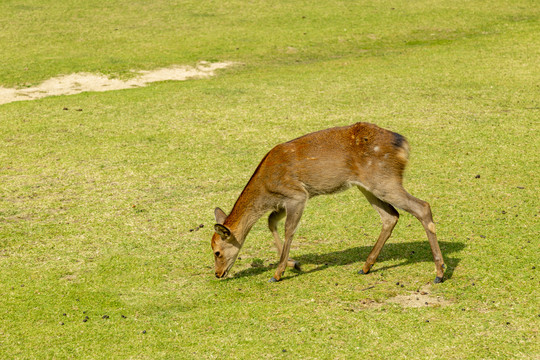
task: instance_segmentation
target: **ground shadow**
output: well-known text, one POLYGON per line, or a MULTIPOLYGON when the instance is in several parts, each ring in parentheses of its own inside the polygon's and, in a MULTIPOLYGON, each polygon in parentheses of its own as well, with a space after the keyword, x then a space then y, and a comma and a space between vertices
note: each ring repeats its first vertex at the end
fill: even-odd
MULTIPOLYGON (((423 262, 433 262, 430 247, 428 241, 415 241, 417 242, 397 243, 387 243, 381 252, 376 263, 371 271, 373 273, 397 267, 423 262), (401 263, 393 265, 384 265, 390 260, 402 260, 401 263)), ((323 254, 313 253, 296 256, 292 253, 291 256, 302 264, 311 264, 317 267, 308 271, 291 271, 289 268, 286 273, 288 278, 292 273, 295 276, 321 271, 327 268, 335 266, 341 266, 358 263, 358 270, 360 270, 368 255, 372 248, 371 244, 370 246, 361 246, 323 254)), ((452 254, 458 253, 465 248, 465 244, 460 242, 450 242, 438 241, 447 267, 445 274, 445 279, 451 279, 454 271, 461 259, 457 257, 453 257, 452 254)), ((258 275, 276 267, 275 263, 270 265, 250 268, 238 272, 231 279, 258 275)))

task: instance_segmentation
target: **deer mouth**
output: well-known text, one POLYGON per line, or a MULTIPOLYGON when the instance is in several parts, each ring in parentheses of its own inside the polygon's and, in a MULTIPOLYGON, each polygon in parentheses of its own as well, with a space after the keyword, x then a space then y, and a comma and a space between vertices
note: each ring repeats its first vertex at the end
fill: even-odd
POLYGON ((236 254, 225 270, 220 274, 219 274, 217 270, 215 273, 216 277, 220 279, 226 277, 231 269, 235 263, 238 254, 236 254))
POLYGON ((216 271, 215 276, 219 279, 223 278, 227 276, 231 267, 232 267, 232 264, 228 266, 227 269, 220 274, 217 272, 216 271))

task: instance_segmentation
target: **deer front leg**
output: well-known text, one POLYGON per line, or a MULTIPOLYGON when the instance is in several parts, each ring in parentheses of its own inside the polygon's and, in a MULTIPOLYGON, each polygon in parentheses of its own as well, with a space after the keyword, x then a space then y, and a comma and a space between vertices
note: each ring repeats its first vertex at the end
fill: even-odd
POLYGON ((294 234, 295 233, 302 215, 304 207, 305 207, 306 199, 301 200, 303 201, 296 201, 287 205, 286 210, 287 217, 285 223, 285 242, 282 248, 281 252, 280 261, 278 265, 277 269, 274 275, 270 280, 270 282, 276 282, 280 281, 283 274, 287 266, 289 258, 289 254, 292 241, 294 234))
MULTIPOLYGON (((283 208, 278 210, 271 213, 268 218, 268 224, 269 228, 272 233, 274 240, 275 246, 279 256, 281 256, 283 246, 282 245, 277 228, 277 225, 282 218, 286 216, 286 210, 283 208)), ((289 258, 287 262, 287 266, 291 267, 299 271, 301 270, 300 264, 299 262, 289 258)))

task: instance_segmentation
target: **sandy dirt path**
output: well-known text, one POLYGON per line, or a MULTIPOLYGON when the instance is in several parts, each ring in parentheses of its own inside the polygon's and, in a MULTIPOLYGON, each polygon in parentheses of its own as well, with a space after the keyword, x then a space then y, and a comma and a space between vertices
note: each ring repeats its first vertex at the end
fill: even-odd
POLYGON ((64 75, 46 80, 38 86, 26 88, 10 88, 0 87, 0 104, 4 104, 17 101, 32 100, 38 99, 50 96, 69 95, 85 92, 98 92, 143 87, 153 82, 172 80, 177 81, 199 78, 207 78, 213 76, 216 70, 230 67, 234 63, 226 62, 216 63, 200 62, 197 66, 193 67, 187 66, 175 66, 148 71, 133 71, 138 75, 128 80, 112 79, 106 76, 102 75, 87 73, 77 73, 68 75, 64 75))

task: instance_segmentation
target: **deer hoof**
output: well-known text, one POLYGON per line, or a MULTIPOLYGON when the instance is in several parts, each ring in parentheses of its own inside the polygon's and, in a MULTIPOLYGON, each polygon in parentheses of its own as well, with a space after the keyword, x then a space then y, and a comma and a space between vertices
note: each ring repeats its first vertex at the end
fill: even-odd
POLYGON ((293 265, 294 270, 298 271, 302 271, 301 266, 301 265, 298 261, 294 261, 294 267, 293 265))
POLYGON ((442 277, 437 276, 434 281, 434 283, 442 283, 444 281, 442 277))
POLYGON ((278 280, 273 277, 269 280, 270 283, 274 283, 280 281, 278 280))
POLYGON ((368 272, 364 272, 362 268, 359 272, 358 270, 358 274, 363 275, 368 274, 368 272))

